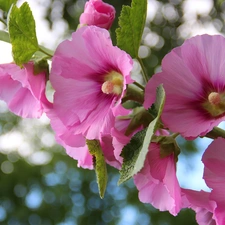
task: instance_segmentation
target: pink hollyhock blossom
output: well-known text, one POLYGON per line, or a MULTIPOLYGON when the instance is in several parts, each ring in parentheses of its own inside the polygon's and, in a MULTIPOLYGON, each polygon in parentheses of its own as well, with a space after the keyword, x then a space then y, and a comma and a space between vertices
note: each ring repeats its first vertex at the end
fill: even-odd
POLYGON ((145 160, 144 166, 138 174, 134 176, 134 182, 137 187, 139 191, 139 199, 143 202, 152 204, 156 209, 157 207, 160 211, 164 211, 168 210, 171 214, 176 215, 180 211, 181 207, 181 196, 180 187, 176 175, 176 165, 173 154, 163 158, 160 157, 160 145, 155 143, 151 143, 149 147, 149 151, 145 160))
MULTIPOLYGON (((128 54, 118 48, 113 46, 107 30, 93 26, 89 26, 78 29, 72 36, 72 41, 66 40, 59 45, 52 60, 52 69, 50 75, 50 80, 55 91, 54 96, 53 107, 54 115, 58 118, 69 133, 78 137, 78 141, 72 139, 73 145, 70 147, 79 147, 83 146, 80 135, 87 139, 96 139, 100 140, 102 136, 110 135, 115 123, 116 116, 120 115, 122 106, 120 104, 127 84, 131 83, 130 72, 132 68, 132 60, 128 54)), ((54 129, 57 136, 63 135, 60 129, 54 129)))
POLYGON ((29 63, 25 64, 23 69, 13 63, 0 65, 0 99, 6 102, 10 111, 21 117, 26 118, 39 118, 42 114, 46 108, 50 107, 50 104, 46 98, 45 93, 46 78, 44 72, 37 75, 33 75, 33 63, 29 63))
POLYGON ((202 160, 204 164, 204 177, 206 184, 212 189, 209 199, 215 201, 217 205, 217 206, 214 213, 214 217, 217 223, 217 225, 224 225, 225 223, 225 187, 224 189, 225 183, 225 147, 224 149, 225 143, 225 139, 221 138, 218 138, 212 142, 206 150, 203 156, 202 160))
MULTIPOLYGON (((93 169, 93 158, 91 154, 90 154, 86 145, 84 136, 81 134, 74 134, 70 127, 66 127, 62 122, 56 115, 54 110, 48 110, 47 115, 52 120, 50 120, 52 128, 56 133, 56 140, 59 144, 65 148, 67 154, 78 161, 78 167, 86 168, 89 169, 93 169)), ((123 147, 121 146, 114 145, 113 137, 110 135, 102 135, 99 140, 100 142, 103 153, 106 160, 106 163, 118 169, 121 169, 122 158, 118 156, 118 151, 122 152, 121 151, 123 147)), ((119 128, 124 127, 128 125, 127 120, 121 120, 117 119, 115 123, 115 127, 119 128)), ((127 110, 121 108, 120 115, 127 115, 127 110)), ((122 137, 126 137, 129 142, 130 138, 127 137, 122 133, 118 131, 118 135, 122 137)))
POLYGON ((196 219, 199 225, 223 225, 221 224, 217 224, 215 220, 214 221, 214 217, 213 213, 216 206, 216 204, 215 202, 210 200, 210 194, 209 192, 201 191, 197 191, 185 189, 182 189, 182 200, 183 208, 189 208, 193 209, 196 213, 196 219))
POLYGON ((155 93, 156 87, 162 83, 166 93, 166 98, 164 110, 162 114, 162 121, 171 131, 180 133, 184 137, 188 139, 192 139, 198 136, 203 136, 222 121, 225 120, 225 105, 224 101, 225 93, 225 66, 224 62, 225 52, 223 49, 225 48, 225 38, 218 35, 213 36, 205 35, 201 35, 186 40, 183 45, 174 49, 168 54, 164 58, 162 62, 162 72, 154 75, 149 81, 146 87, 145 94, 145 99, 144 106, 148 109, 155 100, 155 93))
MULTIPOLYGON (((93 169, 93 157, 89 152, 87 145, 85 144, 85 140, 83 136, 81 135, 75 135, 71 132, 63 125, 61 121, 53 118, 51 114, 51 125, 53 129, 53 130, 57 130, 58 132, 56 136, 56 141, 65 148, 67 154, 71 157, 78 161, 78 167, 80 167, 88 169, 93 169)), ((121 163, 115 158, 114 153, 114 149, 112 143, 112 137, 109 135, 105 136, 102 136, 100 140, 101 147, 106 161, 106 163, 119 169, 121 167, 121 163)), ((48 115, 49 117, 49 112, 48 115)))
POLYGON ((111 26, 115 18, 115 14, 116 12, 113 6, 103 2, 102 0, 88 0, 90 1, 86 2, 84 12, 81 14, 80 19, 80 24, 83 25, 94 25, 102 28, 109 29, 110 29, 111 26))

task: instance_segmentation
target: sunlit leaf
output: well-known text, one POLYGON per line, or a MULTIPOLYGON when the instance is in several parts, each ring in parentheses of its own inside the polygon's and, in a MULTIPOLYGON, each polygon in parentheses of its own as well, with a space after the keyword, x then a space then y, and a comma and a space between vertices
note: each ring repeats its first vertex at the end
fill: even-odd
POLYGON ((8 26, 10 38, 10 43, 11 41, 12 47, 13 57, 16 64, 20 66, 25 63, 29 61, 32 56, 39 48, 37 38, 36 36, 35 23, 32 13, 28 4, 28 3, 25 2, 19 9, 15 4, 12 8, 9 17, 8 26))
POLYGON ((93 155, 94 159, 94 164, 97 180, 99 192, 100 197, 103 199, 107 184, 107 171, 105 159, 101 148, 100 143, 98 140, 86 140, 86 143, 88 147, 90 154, 93 155))
POLYGON ((124 50, 134 58, 138 57, 138 51, 140 44, 144 27, 146 19, 147 7, 147 0, 133 0, 131 6, 123 6, 120 17, 119 18, 119 25, 120 27, 116 30, 117 38, 117 46, 124 50))

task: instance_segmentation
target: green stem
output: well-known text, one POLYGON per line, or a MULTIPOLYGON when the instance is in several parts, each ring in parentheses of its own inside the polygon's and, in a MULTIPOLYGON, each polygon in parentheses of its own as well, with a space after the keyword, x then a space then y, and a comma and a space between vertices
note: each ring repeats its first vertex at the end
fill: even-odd
POLYGON ((8 33, 4 31, 0 30, 0 40, 5 42, 10 43, 10 38, 8 33))
POLYGON ((219 137, 225 138, 225 130, 222 129, 218 127, 214 127, 213 130, 212 130, 205 135, 205 137, 212 138, 210 139, 215 139, 219 137))
POLYGON ((144 86, 143 86, 137 82, 135 81, 133 84, 140 88, 140 89, 145 90, 144 86))
POLYGON ((39 45, 39 51, 45 54, 51 58, 52 58, 54 53, 50 50, 45 48, 45 47, 39 45))
POLYGON ((174 139, 181 134, 178 133, 174 133, 170 136, 173 137, 174 139))
POLYGON ((2 22, 6 27, 7 25, 7 24, 5 20, 1 18, 0 17, 0 22, 2 22))
MULTIPOLYGON (((0 40, 8 43, 12 43, 10 41, 10 38, 9 33, 4 31, 0 30, 0 40)), ((52 50, 48 49, 43 46, 39 45, 39 51, 43 53, 51 58, 53 57, 54 53, 52 50)))
POLYGON ((144 81, 146 84, 148 81, 148 77, 146 72, 145 67, 142 60, 138 57, 137 58, 137 59, 141 67, 144 81))

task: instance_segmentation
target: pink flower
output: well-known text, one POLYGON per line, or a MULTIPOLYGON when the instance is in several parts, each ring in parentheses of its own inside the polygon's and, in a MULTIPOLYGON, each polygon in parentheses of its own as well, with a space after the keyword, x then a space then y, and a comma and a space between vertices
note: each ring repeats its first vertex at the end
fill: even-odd
POLYGON ((57 126, 53 127, 57 137, 60 137, 68 145, 72 147, 84 147, 84 139, 96 139, 101 140, 101 137, 106 136, 111 134, 111 130, 114 126, 116 116, 120 115, 123 109, 120 103, 125 91, 126 84, 131 83, 130 72, 132 68, 132 60, 128 54, 118 48, 113 46, 107 30, 92 26, 81 28, 74 33, 71 41, 67 40, 61 43, 58 47, 52 61, 52 69, 50 75, 50 80, 55 91, 52 112, 49 116, 51 120, 59 119, 64 128, 57 126), (65 135, 63 129, 67 131, 65 135))
POLYGON ((113 6, 106 3, 102 2, 102 0, 88 0, 90 1, 86 2, 84 12, 81 14, 80 19, 80 24, 83 25, 94 25, 102 28, 109 29, 110 29, 115 17, 115 10, 113 6))
POLYGON ((223 225, 221 224, 217 224, 215 220, 214 221, 214 216, 213 214, 216 204, 215 202, 210 200, 210 194, 209 192, 201 191, 190 190, 186 189, 182 189, 182 200, 183 208, 189 208, 193 209, 196 213, 196 219, 199 225, 223 225))
POLYGON ((224 150, 225 143, 225 139, 221 138, 218 138, 211 143, 208 147, 203 155, 202 160, 204 164, 204 174, 203 179, 204 177, 206 183, 212 190, 211 192, 197 191, 192 190, 182 189, 182 203, 183 203, 182 207, 187 208, 185 207, 192 208, 196 213, 196 219, 199 225, 225 225, 225 192, 224 188, 225 184, 225 148, 224 150))
POLYGON ((225 139, 221 138, 218 138, 212 142, 206 150, 203 156, 202 160, 204 164, 205 168, 204 169, 204 176, 203 176, 206 182, 206 184, 212 189, 209 199, 215 201, 217 205, 217 206, 214 213, 214 217, 217 223, 217 225, 224 225, 225 223, 225 188, 224 190, 225 182, 225 147, 224 149, 225 143, 225 139))
POLYGON ((164 110, 162 114, 162 121, 171 131, 180 133, 184 137, 190 139, 196 138, 198 136, 203 136, 215 126, 225 119, 225 104, 223 100, 225 96, 225 70, 224 61, 225 53, 223 49, 225 48, 225 38, 218 35, 213 36, 205 35, 200 35, 192 38, 184 42, 182 46, 174 49, 168 54, 164 58, 162 62, 162 72, 154 75, 147 84, 145 93, 146 93, 144 106, 147 108, 151 106, 155 99, 155 90, 158 85, 162 83, 166 93, 166 100, 164 110))
POLYGON ((0 65, 0 99, 6 102, 10 111, 21 117, 26 118, 39 118, 42 114, 46 108, 50 107, 50 104, 46 98, 45 93, 46 78, 44 72, 37 75, 33 75, 33 63, 29 63, 25 64, 23 69, 13 63, 9 64, 4 64, 0 65))
MULTIPOLYGON (((51 125, 53 129, 57 131, 56 135, 56 139, 57 143, 58 143, 65 148, 67 154, 71 157, 78 161, 78 167, 80 167, 88 169, 93 169, 93 157, 89 152, 87 145, 86 147, 85 138, 80 134, 76 135, 64 126, 60 119, 54 114, 54 110, 50 110, 47 112, 47 116, 52 119, 51 120, 51 125)), ((101 136, 100 143, 101 147, 106 161, 106 163, 119 169, 121 166, 121 162, 116 159, 114 153, 114 148, 112 143, 112 139, 111 135, 101 136)))
POLYGON ((168 210, 171 214, 176 215, 180 211, 181 207, 181 196, 180 187, 176 175, 176 166, 173 154, 163 158, 160 157, 160 145, 155 143, 151 143, 149 147, 149 151, 145 160, 144 166, 142 170, 138 174, 134 176, 134 182, 137 187, 139 191, 139 199, 143 202, 152 204, 154 207, 159 209, 160 211, 164 211, 168 210))

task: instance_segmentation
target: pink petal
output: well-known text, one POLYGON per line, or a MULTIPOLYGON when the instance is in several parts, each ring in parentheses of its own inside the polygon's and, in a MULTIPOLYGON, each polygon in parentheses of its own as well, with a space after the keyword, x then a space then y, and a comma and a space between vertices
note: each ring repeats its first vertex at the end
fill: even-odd
POLYGON ((209 192, 201 191, 197 191, 185 189, 182 189, 182 197, 183 207, 185 208, 187 207, 193 209, 196 213, 196 219, 199 225, 217 225, 216 221, 214 219, 214 215, 213 213, 216 206, 216 204, 215 202, 210 200, 210 194, 209 192))
POLYGON ((104 156, 107 163, 108 164, 118 169, 122 168, 121 167, 121 162, 117 160, 114 154, 114 147, 112 143, 112 139, 111 135, 107 135, 109 136, 103 136, 101 139, 101 147, 103 151, 104 156))
POLYGON ((87 146, 81 147, 76 147, 64 146, 66 150, 67 154, 76 160, 78 160, 78 167, 80 167, 88 169, 93 169, 93 158, 90 154, 88 150, 87 146))

